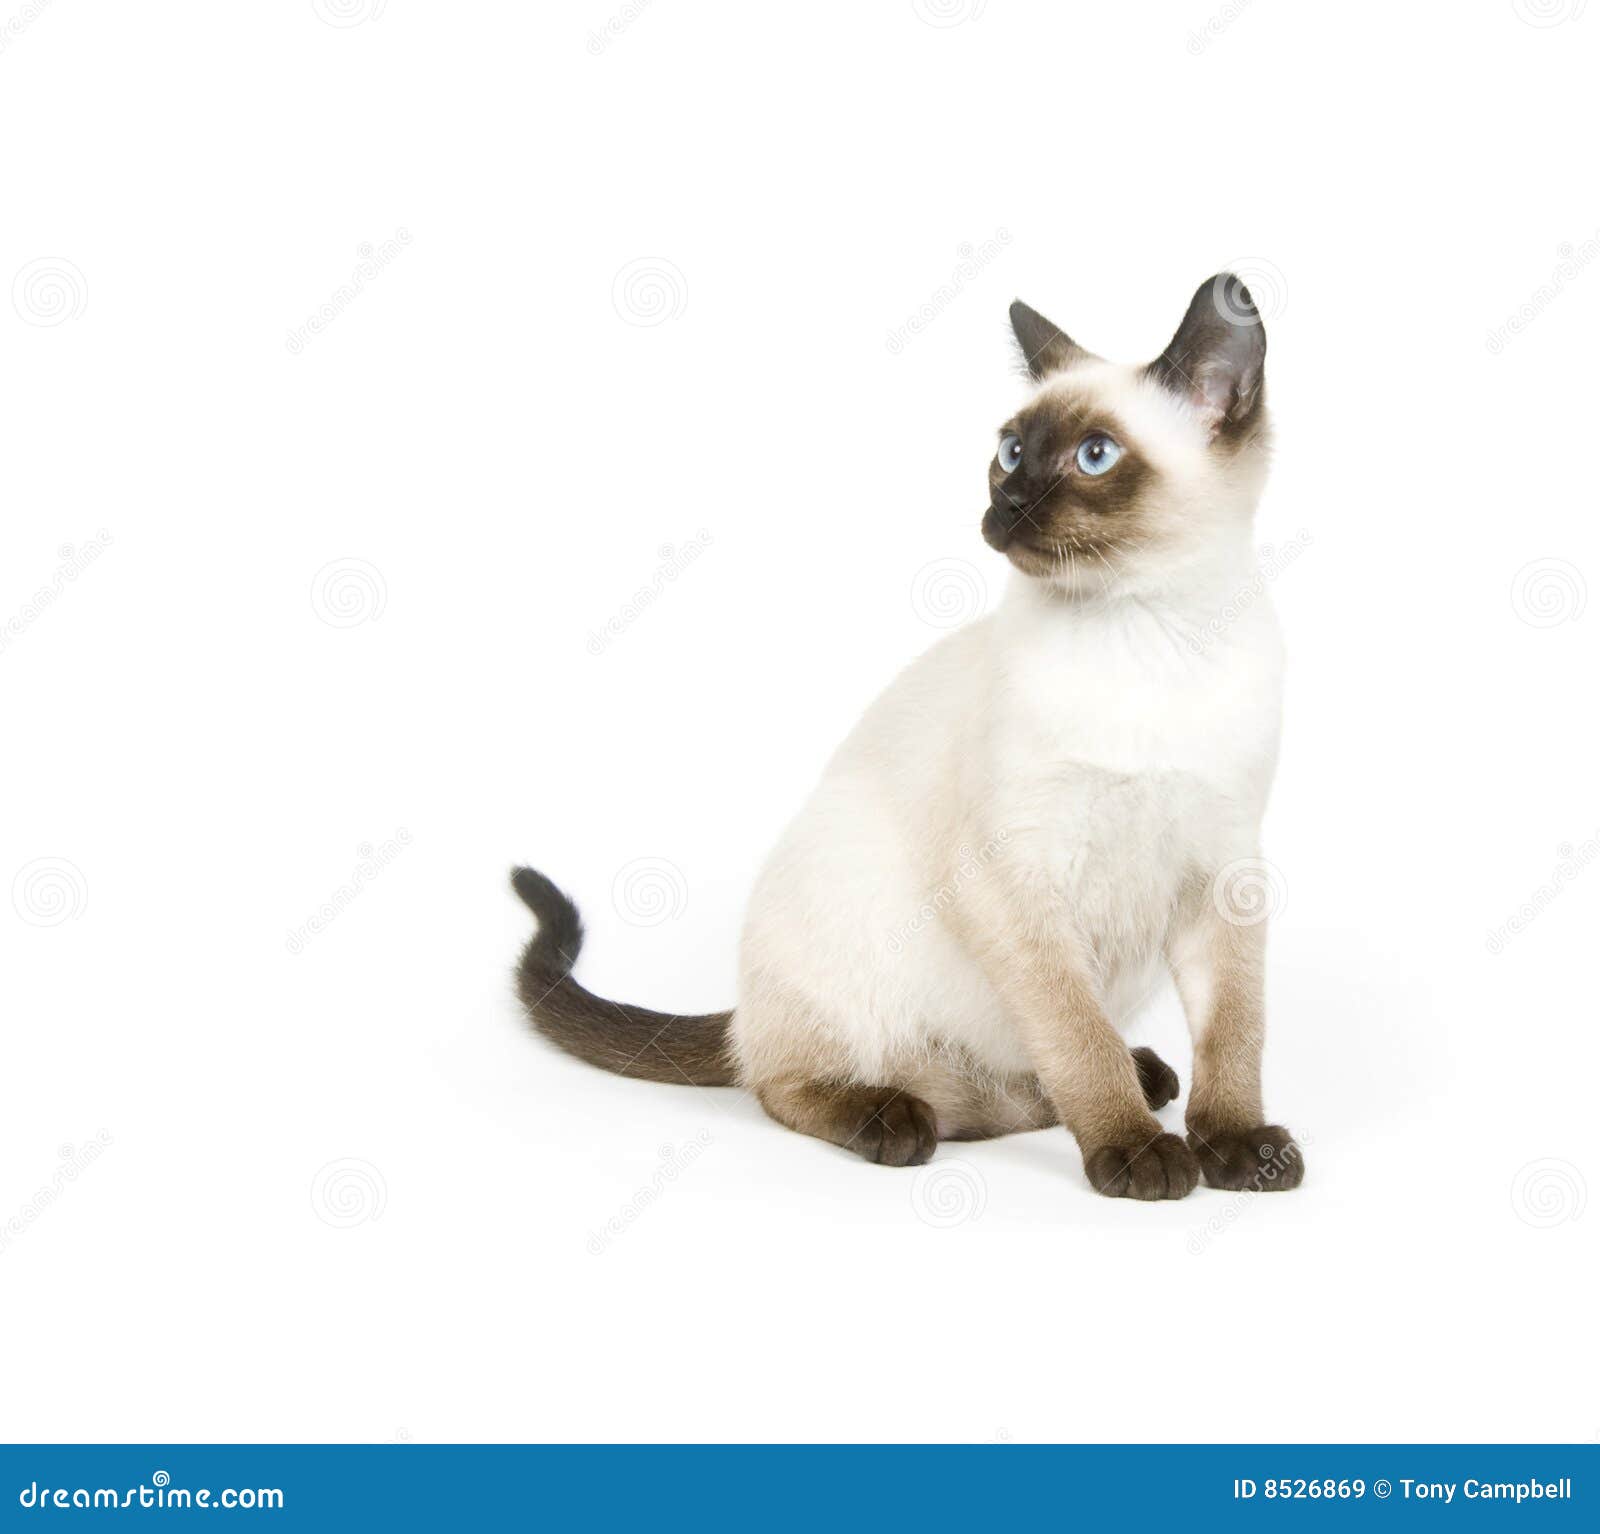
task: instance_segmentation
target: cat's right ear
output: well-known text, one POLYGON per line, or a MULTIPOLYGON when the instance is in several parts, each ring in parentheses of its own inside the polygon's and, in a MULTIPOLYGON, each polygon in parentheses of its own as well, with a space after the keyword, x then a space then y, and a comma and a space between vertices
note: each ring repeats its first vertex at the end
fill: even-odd
POLYGON ((1195 410, 1212 437, 1245 429, 1261 406, 1266 339, 1262 319, 1247 286, 1238 275, 1224 271, 1198 286, 1180 327, 1160 357, 1145 371, 1195 410))
POLYGON ((1066 368, 1075 360, 1088 354, 1050 321, 1018 299, 1011 304, 1009 312, 1012 328, 1028 373, 1036 382, 1066 368))

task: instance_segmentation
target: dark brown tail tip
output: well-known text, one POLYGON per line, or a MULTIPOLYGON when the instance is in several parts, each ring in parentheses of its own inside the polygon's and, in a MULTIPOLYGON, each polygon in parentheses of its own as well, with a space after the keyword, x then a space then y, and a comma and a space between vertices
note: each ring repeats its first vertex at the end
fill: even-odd
POLYGON ((582 923, 575 905, 565 893, 548 878, 532 867, 513 868, 511 879, 513 889, 536 917, 539 929, 522 957, 523 970, 535 968, 552 977, 568 974, 576 962, 583 940, 582 923))

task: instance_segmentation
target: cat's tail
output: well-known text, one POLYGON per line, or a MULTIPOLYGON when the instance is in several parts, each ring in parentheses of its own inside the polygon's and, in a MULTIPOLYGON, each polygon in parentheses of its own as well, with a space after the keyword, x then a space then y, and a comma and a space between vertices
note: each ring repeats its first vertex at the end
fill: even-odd
POLYGON ((732 1085, 737 1078, 727 1049, 730 1012, 691 1016, 670 1015, 597 997, 570 977, 584 936, 576 906, 553 882, 532 868, 520 867, 512 870, 512 888, 537 917, 538 929, 524 950, 516 971, 518 994, 534 1027, 563 1050, 601 1068, 624 1076, 677 1084, 732 1085))

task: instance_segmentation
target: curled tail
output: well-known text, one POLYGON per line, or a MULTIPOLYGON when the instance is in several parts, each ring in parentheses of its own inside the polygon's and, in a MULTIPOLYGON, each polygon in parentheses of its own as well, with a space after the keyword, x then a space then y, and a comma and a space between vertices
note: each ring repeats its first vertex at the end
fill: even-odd
POLYGON ((563 1050, 603 1069, 628 1077, 679 1084, 732 1085, 737 1080, 727 1049, 729 1012, 682 1017, 603 999, 584 989, 570 975, 581 946, 584 931, 575 905, 555 884, 532 868, 513 869, 512 887, 537 918, 538 929, 524 950, 517 968, 518 994, 534 1027, 563 1050))

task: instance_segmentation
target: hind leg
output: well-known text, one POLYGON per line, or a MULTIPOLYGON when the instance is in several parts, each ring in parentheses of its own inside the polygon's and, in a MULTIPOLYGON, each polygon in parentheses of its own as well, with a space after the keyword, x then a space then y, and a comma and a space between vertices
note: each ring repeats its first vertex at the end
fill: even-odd
MULTIPOLYGON (((974 1140, 1051 1127, 1059 1123, 1057 1111, 1035 1075, 994 1076, 969 1067, 965 1072, 946 1070, 933 1077, 926 1066, 913 1083, 933 1103, 943 1139, 974 1140)), ((1141 1047, 1130 1050, 1148 1108, 1155 1111, 1176 1099, 1181 1090, 1177 1073, 1151 1048, 1141 1047)))
POLYGON ((893 1166, 919 1165, 930 1160, 937 1145, 937 1130, 933 1111, 925 1101, 907 1091, 891 1087, 869 1087, 843 1082, 781 1080, 764 1082, 756 1088, 756 1096, 770 1116, 787 1127, 841 1146, 875 1163, 893 1166))
POLYGON ((1175 1100, 1180 1093, 1180 1083, 1176 1072, 1149 1047, 1139 1047, 1131 1050, 1147 1105, 1154 1111, 1175 1100))
MULTIPOLYGON (((997 1080, 975 1074, 966 1078, 948 1067, 924 1066, 913 1084, 939 1104, 939 1116, 930 1102, 907 1087, 868 1087, 852 1083, 799 1080, 772 1080, 756 1087, 756 1095, 770 1116, 793 1130, 832 1142, 878 1164, 896 1166, 919 1165, 931 1159, 939 1138, 939 1122, 947 1121, 949 1139, 979 1139, 1054 1125, 1055 1111, 1034 1077, 997 1080)), ((1154 1110, 1177 1098, 1179 1077, 1153 1050, 1143 1047, 1131 1051, 1148 1106, 1154 1110)))

